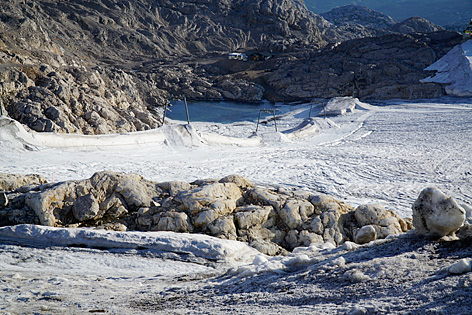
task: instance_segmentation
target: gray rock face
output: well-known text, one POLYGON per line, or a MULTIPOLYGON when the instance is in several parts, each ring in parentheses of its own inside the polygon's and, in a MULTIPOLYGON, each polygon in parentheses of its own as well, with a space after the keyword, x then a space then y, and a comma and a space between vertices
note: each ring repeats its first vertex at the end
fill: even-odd
POLYGON ((79 221, 86 221, 94 218, 98 215, 99 211, 99 206, 97 201, 92 194, 88 194, 80 197, 74 202, 72 209, 74 217, 79 221))
POLYGON ((412 17, 399 23, 390 26, 386 30, 398 33, 431 33, 440 31, 444 31, 444 28, 433 23, 423 18, 419 17, 412 17))
POLYGON ((388 27, 396 24, 396 21, 389 16, 380 12, 370 9, 364 6, 358 5, 347 5, 345 6, 337 7, 328 12, 320 14, 322 17, 336 25, 340 26, 350 24, 358 24, 363 26, 368 27, 379 29, 388 27))
POLYGON ((437 188, 425 188, 420 194, 418 198, 414 203, 412 207, 413 213, 413 223, 416 233, 423 235, 430 236, 442 237, 446 236, 455 237, 455 233, 464 225, 466 212, 452 197, 447 196, 437 188))
POLYGON ((398 98, 410 99, 443 95, 445 90, 439 85, 421 84, 420 80, 428 76, 427 71, 422 70, 461 41, 457 33, 451 32, 439 32, 428 34, 391 34, 378 37, 366 38, 352 40, 314 52, 285 64, 280 62, 278 70, 264 74, 264 78, 270 87, 266 90, 277 91, 274 97, 301 99, 309 99, 317 97, 330 98, 340 96, 351 96, 361 98, 381 99, 398 98))
POLYGON ((72 181, 31 187, 21 192, 4 192, 3 199, 7 200, 0 209, 0 226, 21 223, 38 223, 51 226, 96 226, 101 228, 125 230, 192 232, 209 234, 217 237, 247 242, 256 248, 270 255, 280 254, 299 246, 308 246, 312 243, 325 243, 341 244, 347 240, 356 240, 363 243, 369 241, 368 229, 374 229, 376 237, 380 238, 406 231, 411 227, 397 216, 378 206, 368 206, 358 207, 354 213, 352 206, 326 195, 280 189, 265 188, 256 186, 248 180, 238 175, 231 175, 218 180, 200 180, 192 183, 174 182, 155 183, 147 180, 136 174, 124 174, 109 172, 98 172, 88 180, 72 181))
POLYGON ((5 109, 9 116, 37 131, 97 134, 136 131, 159 127, 161 120, 161 111, 155 108, 165 104, 168 97, 186 96, 195 99, 227 99, 245 101, 261 101, 265 88, 254 82, 236 78, 214 80, 213 76, 198 72, 184 64, 191 57, 200 59, 205 54, 221 54, 240 49, 255 49, 271 51, 291 50, 299 46, 321 47, 324 43, 314 14, 298 1, 251 0, 211 1, 155 1, 151 3, 143 0, 128 2, 116 0, 104 2, 58 2, 45 0, 29 2, 15 0, 0 2, 0 9, 4 16, 1 20, 0 60, 2 64, 0 79, 0 95, 3 99, 5 109))
POLYGON ((14 191, 22 187, 27 186, 36 186, 47 183, 46 177, 40 175, 34 174, 25 175, 17 174, 12 174, 0 173, 0 191, 14 191))

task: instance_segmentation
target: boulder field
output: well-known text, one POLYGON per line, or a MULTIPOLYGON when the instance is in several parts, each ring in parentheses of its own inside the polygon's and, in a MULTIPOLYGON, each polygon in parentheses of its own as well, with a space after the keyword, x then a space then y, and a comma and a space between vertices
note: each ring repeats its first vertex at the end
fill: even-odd
POLYGON ((140 175, 104 171, 95 173, 90 179, 50 183, 38 175, 0 174, 0 226, 23 224, 36 224, 61 227, 92 227, 117 230, 166 231, 207 234, 216 237, 246 242, 263 253, 270 255, 285 254, 297 247, 329 242, 337 246, 349 241, 360 244, 413 230, 423 235, 442 237, 455 237, 455 233, 468 228, 465 208, 436 189, 430 188, 425 189, 413 206, 413 220, 399 217, 396 213, 378 204, 359 205, 355 207, 322 193, 258 186, 238 175, 230 175, 220 179, 197 180, 191 183, 172 181, 158 183, 145 179, 140 175))

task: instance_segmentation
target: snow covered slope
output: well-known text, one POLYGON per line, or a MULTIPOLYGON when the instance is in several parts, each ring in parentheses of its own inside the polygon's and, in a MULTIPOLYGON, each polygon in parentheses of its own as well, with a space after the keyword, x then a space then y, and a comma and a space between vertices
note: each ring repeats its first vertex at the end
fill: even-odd
POLYGON ((422 82, 431 82, 447 84, 446 88, 446 93, 450 95, 461 96, 472 96, 472 40, 469 40, 455 47, 447 54, 439 60, 425 69, 429 71, 438 71, 435 75, 422 80, 422 82))

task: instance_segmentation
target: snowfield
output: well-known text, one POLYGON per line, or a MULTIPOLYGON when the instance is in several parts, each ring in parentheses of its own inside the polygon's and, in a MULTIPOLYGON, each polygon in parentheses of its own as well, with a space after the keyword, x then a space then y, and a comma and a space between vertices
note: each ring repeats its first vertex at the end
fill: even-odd
MULTIPOLYGON (((22 225, 0 228, 0 312, 6 314, 75 314, 96 313, 119 314, 381 314, 469 314, 472 291, 472 273, 452 274, 448 268, 465 258, 470 260, 472 248, 466 241, 441 243, 420 239, 411 233, 361 246, 351 243, 336 248, 330 243, 295 249, 293 253, 285 257, 267 257, 243 244, 200 235, 153 232, 117 232, 86 229, 61 229, 22 225)), ((472 205, 471 157, 472 147, 472 98, 447 98, 410 102, 400 100, 367 104, 348 98, 342 100, 346 107, 355 109, 343 115, 324 117, 321 105, 315 105, 309 119, 310 104, 294 106, 290 112, 279 117, 277 123, 280 132, 276 132, 272 121, 268 121, 256 130, 255 122, 242 122, 231 124, 170 122, 161 129, 131 134, 99 136, 41 134, 27 131, 13 120, 0 118, 0 172, 17 173, 38 173, 53 181, 87 178, 97 171, 106 170, 138 173, 149 179, 157 181, 179 180, 189 182, 197 179, 218 178, 231 174, 239 174, 260 185, 285 186, 324 192, 355 205, 363 203, 379 203, 405 217, 411 217, 411 205, 423 188, 434 185, 460 202, 472 205)))
MULTIPOLYGON (((221 178, 230 174, 242 175, 257 184, 297 187, 301 189, 319 191, 356 205, 363 203, 379 203, 405 217, 411 217, 411 205, 423 188, 433 185, 460 202, 472 204, 471 170, 472 134, 470 130, 472 119, 472 98, 448 98, 415 102, 393 101, 373 105, 357 102, 355 111, 342 116, 324 117, 321 105, 315 106, 312 113, 321 115, 307 120, 311 105, 294 106, 292 111, 278 118, 277 124, 280 132, 275 132, 273 121, 261 126, 255 135, 256 122, 225 124, 199 122, 184 126, 181 122, 170 122, 162 128, 145 132, 119 135, 87 136, 26 132, 20 125, 7 119, 0 120, 0 172, 15 173, 36 173, 45 176, 50 181, 90 178, 97 171, 106 170, 140 174, 148 179, 160 182, 175 180, 187 182, 208 178, 221 178)), ((346 107, 354 100, 345 99, 346 107)))

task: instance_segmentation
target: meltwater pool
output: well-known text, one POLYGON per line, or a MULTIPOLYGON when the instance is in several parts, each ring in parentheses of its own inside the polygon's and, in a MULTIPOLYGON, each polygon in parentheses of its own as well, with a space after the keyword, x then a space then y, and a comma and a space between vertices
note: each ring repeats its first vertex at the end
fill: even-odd
MULTIPOLYGON (((188 102, 187 100, 190 122, 206 122, 229 123, 244 121, 258 122, 257 121, 259 113, 261 109, 275 110, 276 115, 284 114, 290 111, 292 107, 288 105, 273 104, 269 102, 265 102, 254 104, 241 102, 219 101, 204 101, 188 102)), ((184 101, 174 101, 168 109, 166 116, 171 119, 175 120, 186 121, 187 119, 184 101)), ((261 119, 273 114, 261 112, 261 119)))

